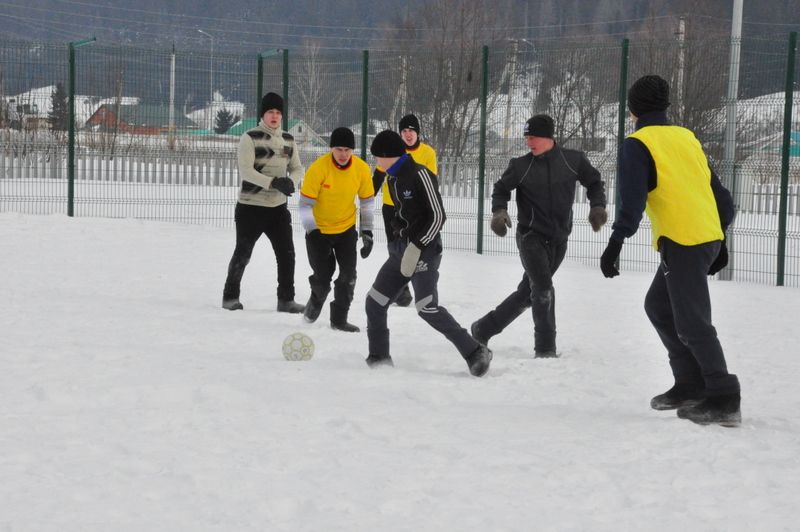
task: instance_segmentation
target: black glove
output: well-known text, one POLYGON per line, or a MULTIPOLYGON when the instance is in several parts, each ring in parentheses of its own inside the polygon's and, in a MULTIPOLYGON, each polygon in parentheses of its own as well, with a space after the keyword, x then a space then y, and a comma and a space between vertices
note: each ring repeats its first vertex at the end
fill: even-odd
POLYGON ((286 177, 277 177, 272 180, 270 187, 281 192, 287 196, 291 196, 295 192, 295 187, 293 182, 290 178, 286 177))
POLYGON ((601 206, 591 207, 588 217, 588 220, 594 232, 598 232, 606 223, 608 219, 608 215, 605 207, 601 206))
POLYGON ((386 172, 378 167, 376 167, 373 173, 372 179, 374 191, 374 194, 377 195, 381 188, 383 184, 386 174, 386 172))
POLYGON ((610 238, 605 250, 601 256, 600 262, 603 275, 607 278, 612 278, 619 275, 619 271, 615 264, 620 254, 622 248, 623 242, 610 238))
POLYGON ((716 258, 712 263, 709 268, 708 275, 714 275, 720 271, 727 266, 729 258, 728 253, 727 245, 725 240, 722 240, 720 249, 718 254, 716 258))
POLYGON ((372 250, 374 241, 372 231, 367 230, 363 230, 360 234, 362 242, 362 247, 360 251, 361 257, 365 259, 369 256, 372 250))
POLYGON ((494 212, 490 225, 493 232, 497 235, 502 237, 506 235, 507 231, 512 225, 506 209, 499 209, 494 212))

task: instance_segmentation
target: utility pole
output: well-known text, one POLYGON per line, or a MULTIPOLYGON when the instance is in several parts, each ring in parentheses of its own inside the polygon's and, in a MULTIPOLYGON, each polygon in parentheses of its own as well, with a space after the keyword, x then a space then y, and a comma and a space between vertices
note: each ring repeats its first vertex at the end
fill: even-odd
POLYGON ((685 123, 684 116, 684 87, 685 65, 685 19, 682 15, 679 19, 677 35, 679 47, 677 80, 676 85, 676 91, 678 123, 682 124, 685 123))

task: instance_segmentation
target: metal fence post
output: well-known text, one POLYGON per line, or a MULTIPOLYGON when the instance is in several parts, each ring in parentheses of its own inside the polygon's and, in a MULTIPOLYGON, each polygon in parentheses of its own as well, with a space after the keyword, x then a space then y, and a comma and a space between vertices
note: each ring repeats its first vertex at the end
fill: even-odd
POLYGON ((796 49, 797 45, 797 32, 791 32, 789 36, 789 46, 787 59, 784 114, 783 135, 781 162, 781 177, 777 257, 777 286, 784 286, 787 214, 787 204, 789 173, 789 160, 791 141, 793 94, 796 49))
POLYGON ((68 61, 69 65, 68 96, 68 161, 67 159, 68 180, 67 216, 74 217, 74 190, 75 168, 75 59, 75 49, 79 47, 96 41, 95 37, 78 41, 73 41, 68 43, 68 61))
POLYGON ((488 46, 484 44, 482 54, 482 70, 481 93, 480 136, 479 159, 478 196, 477 237, 476 252, 482 255, 483 247, 484 200, 485 164, 486 140, 487 118, 488 78, 488 46))
POLYGON ((263 62, 266 57, 277 55, 282 50, 278 49, 272 49, 270 50, 266 50, 258 54, 257 65, 257 79, 256 98, 257 98, 255 110, 256 124, 258 124, 261 118, 260 114, 261 100, 263 96, 263 62))
POLYGON ((284 109, 282 123, 283 131, 288 131, 289 101, 289 49, 283 49, 283 89, 284 109))
MULTIPOLYGON (((367 137, 367 129, 369 117, 368 111, 369 93, 369 54, 368 50, 363 50, 363 68, 362 91, 362 120, 361 143, 361 158, 366 160, 367 154, 367 149, 366 145, 367 137)), ((377 194, 378 190, 374 192, 377 194)))

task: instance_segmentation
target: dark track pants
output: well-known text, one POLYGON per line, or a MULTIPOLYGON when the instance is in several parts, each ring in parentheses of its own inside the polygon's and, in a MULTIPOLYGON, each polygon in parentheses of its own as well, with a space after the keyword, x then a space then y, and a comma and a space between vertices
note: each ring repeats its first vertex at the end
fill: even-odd
POLYGON ((292 301, 295 295, 294 283, 295 253, 292 236, 291 215, 286 204, 276 207, 264 207, 237 203, 235 210, 236 236, 236 246, 229 264, 223 295, 223 299, 238 299, 240 295, 240 286, 244 271, 251 258, 252 252, 256 243, 262 234, 266 235, 270 241, 276 258, 278 278, 277 296, 279 300, 292 301))
POLYGON ((737 376, 728 373, 724 354, 711 319, 711 307, 707 276, 708 268, 718 254, 721 245, 719 241, 693 246, 683 246, 663 237, 660 242, 661 262, 645 298, 645 311, 668 352, 669 361, 676 383, 691 383, 704 385, 708 397, 740 392, 737 376))
MULTIPOLYGON (((410 280, 414 289, 416 309, 420 317, 449 340, 464 358, 481 345, 438 303, 438 269, 441 262, 442 247, 440 237, 438 237, 423 250, 417 269, 410 280)), ((400 274, 400 262, 407 245, 404 240, 395 240, 389 244, 389 257, 379 271, 366 299, 367 329, 370 355, 381 356, 390 355, 389 330, 387 324, 387 309, 410 279, 400 274)))
POLYGON ((516 233, 516 241, 525 273, 515 292, 513 292, 494 309, 479 320, 479 328, 488 336, 499 334, 528 308, 532 308, 532 316, 534 324, 534 349, 538 352, 556 350, 555 292, 552 279, 563 260, 567 249, 567 241, 554 242, 532 232, 516 233))
POLYGON ((306 235, 306 246, 309 262, 313 272, 309 279, 313 300, 320 306, 324 303, 330 291, 331 280, 338 264, 340 272, 334 284, 334 300, 332 304, 332 315, 344 316, 345 320, 353 298, 354 288, 356 281, 357 245, 358 235, 354 226, 342 233, 334 234, 328 234, 316 233, 312 236, 306 235))

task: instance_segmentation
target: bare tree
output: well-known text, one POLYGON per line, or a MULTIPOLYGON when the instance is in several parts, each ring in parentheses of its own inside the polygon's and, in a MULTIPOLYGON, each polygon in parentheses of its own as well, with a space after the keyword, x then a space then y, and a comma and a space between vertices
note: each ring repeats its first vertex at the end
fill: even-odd
POLYGON ((330 71, 329 65, 324 62, 318 42, 306 41, 301 58, 297 62, 297 75, 292 77, 292 97, 295 101, 294 106, 301 110, 303 118, 312 129, 319 132, 329 129, 329 124, 336 119, 343 96, 342 91, 332 90, 337 84, 330 81, 335 77, 330 71))

